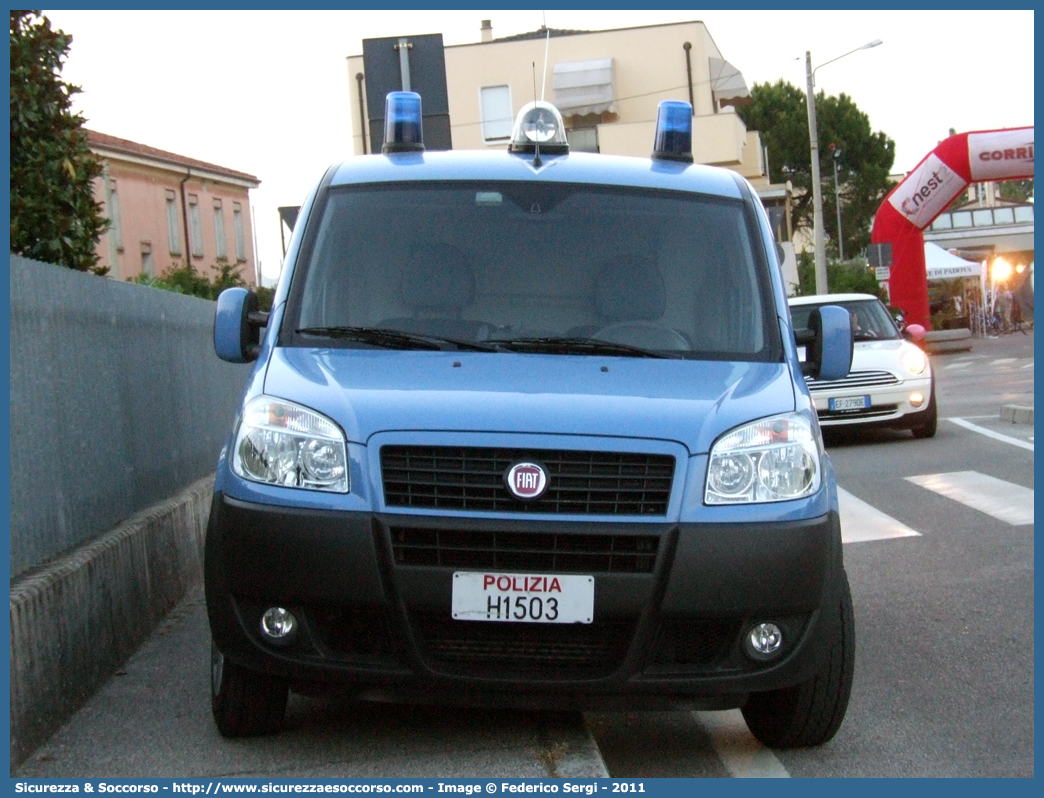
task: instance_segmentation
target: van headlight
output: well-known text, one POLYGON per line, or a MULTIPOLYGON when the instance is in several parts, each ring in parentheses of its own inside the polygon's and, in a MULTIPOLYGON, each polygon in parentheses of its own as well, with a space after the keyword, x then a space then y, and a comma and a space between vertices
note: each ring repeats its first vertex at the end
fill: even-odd
POLYGON ((711 505, 772 502, 796 499, 813 494, 819 489, 821 480, 820 448, 810 420, 800 414, 793 413, 763 419, 730 431, 715 443, 710 452, 704 502, 711 505))
POLYGON ((234 445, 232 464, 233 471, 244 479, 268 484, 333 492, 346 493, 350 490, 345 438, 339 427, 331 420, 316 412, 289 402, 261 396, 248 403, 244 410, 234 445))

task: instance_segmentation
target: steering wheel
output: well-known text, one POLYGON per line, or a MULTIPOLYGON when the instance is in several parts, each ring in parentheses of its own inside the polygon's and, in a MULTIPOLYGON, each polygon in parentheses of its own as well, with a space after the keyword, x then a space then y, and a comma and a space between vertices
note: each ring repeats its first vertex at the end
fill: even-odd
POLYGON ((691 344, 682 334, 675 330, 649 321, 626 321, 606 325, 590 335, 592 339, 656 350, 683 351, 691 351, 691 344))

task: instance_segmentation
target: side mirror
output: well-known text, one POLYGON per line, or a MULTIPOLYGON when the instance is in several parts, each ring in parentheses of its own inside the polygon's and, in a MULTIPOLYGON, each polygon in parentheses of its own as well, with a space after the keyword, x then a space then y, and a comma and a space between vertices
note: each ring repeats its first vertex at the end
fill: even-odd
POLYGON ((260 349, 260 328, 267 325, 269 313, 259 311, 259 303, 256 294, 244 288, 228 288, 219 295, 217 302, 214 330, 214 343, 216 354, 223 360, 233 363, 248 363, 257 359, 260 349))
POLYGON ((807 330, 798 331, 795 336, 797 344, 806 346, 806 357, 802 365, 802 373, 813 378, 830 381, 844 378, 850 371, 853 352, 853 341, 849 311, 837 306, 825 306, 821 308, 814 308, 809 314, 807 330))
POLYGON ((909 340, 916 343, 923 341, 926 335, 926 330, 922 325, 916 324, 911 324, 903 327, 903 336, 909 340))

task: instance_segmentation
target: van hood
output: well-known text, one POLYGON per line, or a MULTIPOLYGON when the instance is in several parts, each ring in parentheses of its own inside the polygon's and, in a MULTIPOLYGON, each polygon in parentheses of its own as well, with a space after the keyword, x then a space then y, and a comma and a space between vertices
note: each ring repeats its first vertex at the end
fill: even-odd
POLYGON ((578 435, 669 440, 685 445, 691 454, 706 453, 716 438, 729 429, 750 420, 796 409, 792 377, 787 364, 540 354, 448 352, 321 348, 277 348, 272 352, 265 379, 265 393, 315 409, 339 423, 351 442, 366 444, 373 434, 392 431, 487 432, 578 435))

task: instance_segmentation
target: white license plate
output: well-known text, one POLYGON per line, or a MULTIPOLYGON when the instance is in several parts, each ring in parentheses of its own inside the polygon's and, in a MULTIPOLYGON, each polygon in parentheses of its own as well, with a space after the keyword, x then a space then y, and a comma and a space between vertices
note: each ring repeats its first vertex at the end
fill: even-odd
POLYGON ((594 577, 583 575, 560 575, 482 572, 454 572, 452 595, 452 618, 460 620, 544 623, 593 623, 594 577))
POLYGON ((829 406, 830 410, 839 411, 845 410, 862 409, 870 407, 870 397, 865 395, 857 397, 833 398, 829 399, 829 406))

